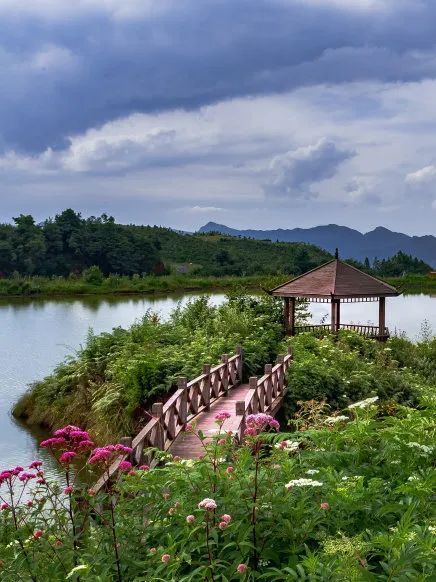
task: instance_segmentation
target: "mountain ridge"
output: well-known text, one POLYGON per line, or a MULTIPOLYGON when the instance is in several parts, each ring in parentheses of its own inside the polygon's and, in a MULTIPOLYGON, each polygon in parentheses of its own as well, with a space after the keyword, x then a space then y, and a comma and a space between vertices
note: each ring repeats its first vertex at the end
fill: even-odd
POLYGON ((335 224, 321 225, 309 228, 279 229, 262 230, 254 229, 237 229, 210 221, 198 230, 203 233, 216 232, 232 236, 284 242, 305 242, 319 246, 332 253, 338 248, 343 258, 352 258, 362 262, 367 256, 371 263, 376 259, 384 259, 394 255, 400 251, 418 258, 436 268, 436 237, 432 235, 412 236, 399 232, 392 231, 385 227, 379 226, 365 233, 345 226, 335 224))

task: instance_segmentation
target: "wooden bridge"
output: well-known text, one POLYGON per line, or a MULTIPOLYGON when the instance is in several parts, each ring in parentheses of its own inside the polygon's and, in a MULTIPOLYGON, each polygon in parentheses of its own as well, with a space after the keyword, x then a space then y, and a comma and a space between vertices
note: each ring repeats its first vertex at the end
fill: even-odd
POLYGON ((242 383, 243 373, 243 356, 242 349, 238 348, 233 356, 223 355, 221 363, 214 367, 203 365, 203 374, 188 382, 186 378, 179 379, 177 390, 166 403, 155 403, 152 407, 152 418, 134 439, 123 438, 122 443, 133 448, 131 455, 120 456, 111 466, 106 474, 102 476, 92 489, 95 494, 114 476, 123 460, 129 460, 135 465, 152 462, 152 454, 149 449, 158 449, 186 459, 199 458, 205 451, 199 439, 191 432, 185 430, 189 423, 195 422, 197 429, 202 430, 206 437, 206 441, 212 439, 216 430, 215 416, 218 412, 227 411, 233 416, 225 421, 224 429, 232 432, 236 441, 242 443, 247 415, 263 412, 274 416, 280 407, 286 391, 286 373, 292 361, 291 349, 285 356, 278 356, 276 365, 266 364, 262 377, 250 377, 248 383, 242 383))

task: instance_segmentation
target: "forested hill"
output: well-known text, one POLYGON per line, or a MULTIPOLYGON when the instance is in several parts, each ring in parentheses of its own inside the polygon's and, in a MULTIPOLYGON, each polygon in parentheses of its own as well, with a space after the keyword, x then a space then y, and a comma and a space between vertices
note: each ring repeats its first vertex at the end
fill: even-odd
POLYGON ((344 255, 363 262, 367 257, 371 263, 376 259, 385 259, 394 255, 399 252, 416 257, 422 260, 436 268, 436 237, 431 235, 421 236, 409 236, 405 234, 391 231, 383 227, 378 227, 369 232, 365 233, 343 226, 332 224, 308 228, 302 228, 267 230, 256 230, 252 229, 242 230, 234 229, 214 222, 210 222, 200 228, 200 232, 219 232, 227 235, 286 242, 304 242, 317 245, 333 253, 338 246, 344 255))
POLYGON ((105 275, 113 273, 130 275, 137 274, 164 274, 171 271, 204 275, 244 275, 286 273, 298 274, 325 262, 332 257, 329 253, 315 246, 302 243, 292 244, 240 239, 221 235, 187 234, 179 233, 168 228, 117 224, 112 217, 106 216, 84 218, 70 208, 55 217, 37 225, 31 215, 21 215, 13 220, 12 224, 0 224, 0 276, 7 277, 14 273, 49 276, 56 275, 67 276, 72 273, 80 273, 92 266, 98 266, 105 275))

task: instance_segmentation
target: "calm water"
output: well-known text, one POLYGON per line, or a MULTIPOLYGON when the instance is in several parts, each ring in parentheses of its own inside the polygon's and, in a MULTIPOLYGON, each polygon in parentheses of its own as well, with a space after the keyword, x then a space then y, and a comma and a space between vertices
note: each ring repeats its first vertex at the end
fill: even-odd
MULTIPOLYGON (((81 298, 46 300, 11 300, 0 302, 0 468, 29 462, 36 457, 46 460, 48 468, 51 462, 36 445, 43 434, 36 431, 31 432, 11 417, 10 410, 13 403, 25 390, 28 384, 47 375, 67 354, 72 354, 84 341, 90 327, 96 332, 108 331, 117 326, 127 326, 144 314, 146 310, 151 309, 166 317, 179 301, 185 302, 194 295, 173 295, 166 297, 81 298)), ((397 330, 405 331, 411 339, 416 339, 422 322, 426 318, 436 332, 436 297, 416 295, 387 299, 387 324, 392 331, 397 330)), ((343 304, 341 316, 342 322, 367 324, 377 322, 378 305, 374 303, 343 304)), ((326 304, 312 304, 313 322, 318 322, 329 310, 326 304)), ((224 294, 214 294, 210 299, 217 304, 224 300, 224 294)))

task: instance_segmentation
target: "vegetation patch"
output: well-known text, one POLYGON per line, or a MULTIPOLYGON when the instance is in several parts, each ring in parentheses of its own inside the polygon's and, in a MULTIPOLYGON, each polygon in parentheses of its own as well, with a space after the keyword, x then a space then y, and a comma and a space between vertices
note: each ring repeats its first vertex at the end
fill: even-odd
MULTIPOLYGON (((387 366, 416 381, 416 407, 392 401, 392 394, 377 396, 371 386, 365 398, 334 410, 334 401, 302 401, 294 419, 294 431, 277 432, 277 421, 262 413, 247 417, 244 443, 238 446, 226 429, 227 415, 218 414, 212 440, 192 426, 187 427, 204 445, 204 457, 197 461, 187 461, 158 452, 159 466, 135 468, 125 460, 117 479, 94 497, 82 485, 73 461, 81 457, 84 471, 106 471, 115 454, 130 451, 116 444, 95 449, 89 434, 75 426, 66 426, 41 445, 50 448, 65 474, 65 486, 47 482, 42 464, 36 460, 29 468, 17 467, 0 472, 0 578, 54 582, 60 580, 163 581, 167 582, 220 581, 374 581, 433 580, 435 568, 436 516, 432 502, 436 483, 434 470, 436 337, 414 345, 400 338, 391 339, 387 346, 348 333, 335 345, 307 337, 294 339, 295 357, 306 358, 306 370, 313 364, 308 356, 316 349, 329 353, 323 366, 330 371, 336 366, 336 349, 343 352, 336 378, 347 378, 358 368, 354 360, 356 354, 370 366, 380 366, 376 359, 385 357, 387 366), (344 366, 347 355, 351 361, 349 374, 344 366)), ((194 316, 193 307, 185 315, 194 316)))

